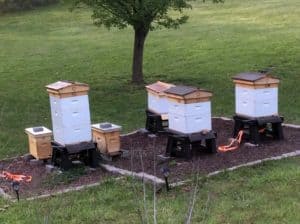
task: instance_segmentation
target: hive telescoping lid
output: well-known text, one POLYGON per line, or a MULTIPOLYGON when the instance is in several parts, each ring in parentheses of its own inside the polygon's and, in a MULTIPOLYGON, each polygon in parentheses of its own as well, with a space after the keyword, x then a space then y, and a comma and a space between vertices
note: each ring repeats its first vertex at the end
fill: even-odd
POLYGON ((89 85, 83 83, 71 81, 57 81, 57 82, 47 85, 46 87, 49 94, 59 98, 70 97, 74 96, 87 95, 87 94, 89 90, 89 85))
POLYGON ((179 85, 177 86, 172 87, 165 91, 166 96, 170 99, 173 100, 175 100, 179 102, 187 104, 192 103, 202 102, 206 101, 210 101, 210 99, 212 96, 213 95, 212 92, 204 89, 200 89, 196 87, 179 85))
POLYGON ((162 95, 165 93, 163 92, 170 88, 176 86, 170 83, 167 83, 159 81, 158 81, 154 83, 146 86, 147 91, 157 94, 162 95))
POLYGON ((269 74, 265 73, 253 72, 245 72, 237 75, 232 78, 234 83, 242 85, 247 85, 251 86, 264 88, 267 87, 277 87, 280 81, 278 78, 274 77, 269 74))

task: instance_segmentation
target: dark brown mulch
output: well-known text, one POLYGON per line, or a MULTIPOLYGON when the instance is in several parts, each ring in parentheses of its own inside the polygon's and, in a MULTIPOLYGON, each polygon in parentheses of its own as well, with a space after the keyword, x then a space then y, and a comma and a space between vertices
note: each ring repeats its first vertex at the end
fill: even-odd
MULTIPOLYGON (((285 140, 281 141, 265 141, 260 146, 252 148, 246 147, 243 144, 238 150, 225 153, 209 154, 202 152, 196 152, 191 161, 186 161, 185 159, 173 158, 167 163, 162 163, 158 160, 157 155, 164 154, 166 148, 167 136, 161 135, 154 139, 143 133, 138 133, 122 137, 121 141, 123 149, 129 150, 129 156, 116 158, 110 164, 120 168, 138 172, 142 171, 162 177, 161 170, 162 167, 168 166, 171 172, 170 177, 172 182, 185 179, 197 171, 203 174, 230 167, 248 162, 279 155, 300 149, 300 129, 284 127, 285 140), (156 169, 154 169, 154 161, 156 161, 156 169)), ((79 167, 79 171, 73 170, 68 173, 58 174, 47 174, 43 164, 37 165, 32 165, 21 157, 11 160, 0 161, 0 171, 5 170, 14 173, 18 173, 33 176, 32 183, 22 183, 20 190, 21 197, 33 196, 48 193, 50 193, 70 187, 74 187, 101 181, 111 175, 98 168, 92 172, 83 166, 79 167)), ((231 136, 233 128, 233 122, 219 119, 213 119, 213 129, 218 133, 217 144, 220 145, 226 144, 231 136)), ((0 186, 7 194, 14 195, 11 186, 11 182, 0 178, 0 186)))
MULTIPOLYGON (((82 165, 75 165, 74 168, 69 171, 61 173, 57 170, 52 173, 47 173, 46 171, 45 164, 36 164, 32 165, 29 161, 27 161, 22 157, 21 157, 11 160, 0 161, 0 172, 4 170, 16 174, 20 174, 33 176, 31 183, 21 182, 20 189, 20 197, 22 198, 40 195, 43 194, 53 193, 70 187, 75 187, 80 186, 86 184, 90 184, 98 182, 102 180, 109 175, 109 174, 98 168, 96 170, 92 170, 82 165)), ((0 177, 0 186, 6 193, 15 197, 15 192, 12 190, 11 181, 0 177)))
MULTIPOLYGON (((192 161, 187 161, 181 158, 172 159, 167 165, 170 169, 171 173, 170 177, 172 182, 184 179, 195 171, 198 171, 204 174, 249 162, 283 154, 300 149, 300 129, 298 129, 285 127, 283 128, 285 139, 281 141, 267 139, 261 143, 258 147, 247 147, 242 144, 238 150, 224 153, 208 154, 204 152, 195 152, 192 161)), ((122 148, 126 149, 130 151, 130 155, 127 159, 121 158, 113 162, 112 164, 118 167, 139 172, 143 171, 147 173, 153 174, 156 172, 157 176, 162 177, 160 169, 166 165, 166 162, 160 165, 156 156, 165 153, 167 139, 166 135, 161 135, 154 140, 146 134, 136 133, 136 134, 128 136, 122 138, 122 148), (157 161, 156 169, 154 173, 154 160, 157 161)), ((232 121, 225 121, 221 119, 213 119, 213 129, 218 133, 217 145, 223 145, 228 143, 228 138, 232 137, 233 123, 232 121)))

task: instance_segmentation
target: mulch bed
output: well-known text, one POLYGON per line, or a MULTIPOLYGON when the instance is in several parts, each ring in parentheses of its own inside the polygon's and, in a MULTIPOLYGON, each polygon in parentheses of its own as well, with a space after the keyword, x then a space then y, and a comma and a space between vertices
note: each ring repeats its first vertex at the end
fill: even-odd
MULTIPOLYGON (((149 138, 147 134, 137 133, 133 135, 122 138, 122 148, 130 150, 130 156, 126 159, 119 159, 111 164, 121 168, 132 170, 138 172, 144 171, 144 172, 152 174, 156 173, 157 176, 162 177, 161 168, 165 166, 168 166, 170 170, 170 180, 173 182, 182 180, 194 173, 199 172, 203 174, 207 174, 211 172, 231 167, 249 162, 283 154, 300 149, 300 129, 285 127, 284 126, 283 131, 285 139, 281 141, 273 140, 267 140, 263 142, 257 147, 247 147, 242 144, 237 150, 224 153, 209 154, 201 151, 195 152, 192 160, 190 161, 180 158, 173 159, 167 164, 164 163, 160 164, 156 156, 165 153, 167 141, 167 136, 162 135, 155 139, 149 138), (156 169, 154 169, 154 160, 157 161, 156 169)), ((228 138, 232 137, 233 121, 227 121, 220 119, 213 119, 212 125, 218 136, 217 139, 217 145, 223 145, 228 143, 228 138)))
MULTIPOLYGON (((21 182, 20 189, 20 197, 23 198, 35 196, 45 194, 50 194, 67 188, 80 186, 86 184, 90 184, 94 183, 99 182, 109 175, 108 173, 99 168, 94 170, 79 164, 80 165, 74 165, 74 169, 68 170, 70 171, 61 172, 58 170, 51 173, 46 172, 45 164, 32 164, 28 161, 22 157, 21 157, 11 160, 0 161, 0 172, 3 170, 16 174, 28 175, 32 176, 32 181, 28 183, 26 182, 21 182)), ((15 192, 12 190, 11 181, 0 177, 0 187, 8 194, 15 197, 15 192)))
MULTIPOLYGON (((107 163, 120 168, 138 172, 144 172, 155 175, 162 178, 161 168, 168 166, 170 170, 170 178, 171 182, 183 180, 189 177, 196 172, 204 174, 249 162, 283 154, 300 149, 300 129, 285 127, 283 128, 285 140, 281 141, 273 141, 269 140, 265 141, 257 147, 247 147, 242 144, 239 149, 231 152, 224 153, 208 154, 202 151, 195 151, 192 160, 188 161, 182 158, 173 158, 167 162, 161 161, 157 156, 165 153, 167 139, 167 135, 160 135, 155 138, 151 138, 147 134, 139 132, 121 138, 122 149, 128 150, 128 155, 123 157, 117 157, 112 161, 107 163)), ((82 166, 77 169, 60 174, 56 172, 50 174, 46 173, 44 164, 38 164, 32 165, 22 157, 16 159, 0 161, 0 171, 4 170, 14 173, 18 173, 32 176, 32 183, 21 183, 20 194, 22 198, 26 197, 55 192, 66 188, 79 186, 98 182, 112 175, 99 168, 92 171, 82 166)), ((222 145, 227 144, 233 129, 233 122, 220 119, 213 119, 213 129, 218 133, 217 144, 222 145)), ((14 195, 11 185, 11 182, 0 178, 0 186, 7 194, 14 195)))

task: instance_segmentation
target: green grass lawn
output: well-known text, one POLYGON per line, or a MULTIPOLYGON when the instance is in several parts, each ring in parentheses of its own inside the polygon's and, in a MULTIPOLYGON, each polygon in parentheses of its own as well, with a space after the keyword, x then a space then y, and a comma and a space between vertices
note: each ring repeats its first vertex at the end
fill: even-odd
MULTIPOLYGON (((75 80, 85 82, 91 85, 90 104, 93 122, 110 121, 123 125, 125 132, 144 126, 144 110, 146 106, 146 95, 143 87, 134 87, 129 84, 130 79, 133 38, 132 29, 119 30, 113 29, 109 31, 92 26, 89 10, 68 12, 69 5, 59 5, 28 12, 7 15, 0 18, 0 158, 20 154, 27 152, 27 140, 23 131, 25 127, 41 125, 51 127, 48 96, 44 86, 58 80, 75 80)), ((225 4, 217 4, 195 2, 193 10, 187 12, 191 19, 179 30, 160 30, 150 33, 146 43, 144 67, 147 83, 163 80, 180 84, 191 84, 214 91, 213 106, 213 115, 233 116, 234 111, 234 91, 231 77, 239 72, 259 69, 274 66, 274 74, 281 78, 280 95, 280 114, 284 115, 288 122, 300 123, 299 79, 300 67, 300 2, 296 0, 267 0, 263 1, 257 0, 244 1, 236 0, 226 0, 225 4)))
MULTIPOLYGON (((232 223, 253 223, 257 224, 276 223, 280 224, 284 223, 295 224, 300 223, 300 194, 299 190, 300 176, 300 157, 279 161, 269 162, 250 168, 245 168, 232 172, 223 174, 209 179, 198 188, 192 219, 192 223, 232 223)), ((22 200, 18 203, 10 203, 0 199, 0 208, 9 205, 7 210, 0 212, 0 224, 43 223, 79 223, 106 223, 142 223, 141 217, 148 218, 149 223, 153 223, 153 197, 152 186, 147 186, 146 209, 148 216, 145 217, 142 187, 138 182, 125 180, 109 180, 100 186, 81 192, 70 193, 57 197, 29 202, 22 200)), ((168 193, 164 191, 157 195, 157 218, 159 224, 171 224, 184 223, 195 184, 193 183, 184 187, 173 189, 168 193)))
MULTIPOLYGON (((23 131, 25 127, 41 125, 51 127, 51 123, 48 97, 44 86, 58 80, 75 80, 85 82, 91 85, 90 104, 93 122, 110 121, 123 125, 125 132, 144 126, 144 110, 146 106, 146 95, 143 86, 135 87, 129 84, 130 80, 133 34, 131 29, 107 31, 93 26, 90 17, 91 13, 87 10, 72 12, 68 11, 69 6, 65 4, 23 13, 17 13, 0 17, 0 159, 27 152, 27 140, 23 131)), ((191 20, 179 30, 160 30, 150 33, 146 43, 144 66, 147 83, 163 80, 180 84, 191 84, 214 91, 213 115, 231 116, 234 112, 234 94, 231 77, 238 72, 261 69, 274 65, 274 74, 281 78, 280 95, 280 113, 285 116, 288 122, 300 123, 300 103, 299 99, 300 71, 300 0, 251 0, 247 1, 227 0, 225 4, 216 4, 195 2, 193 10, 188 12, 191 20)), ((199 190, 196 199, 192 223, 300 223, 299 209, 300 205, 299 185, 300 181, 300 157, 276 162, 271 162, 252 168, 246 168, 209 179, 199 190)), ((66 194, 59 197, 29 202, 11 203, 0 199, 0 209, 9 204, 8 210, 0 211, 0 224, 34 223, 141 223, 141 216, 145 217, 143 211, 143 193, 140 183, 129 180, 109 180, 100 186, 80 192, 66 194)), ((193 185, 175 189, 169 193, 163 192, 157 195, 158 223, 184 223, 187 212, 193 185)), ((152 186, 147 186, 147 208, 149 223, 152 223, 152 186)))

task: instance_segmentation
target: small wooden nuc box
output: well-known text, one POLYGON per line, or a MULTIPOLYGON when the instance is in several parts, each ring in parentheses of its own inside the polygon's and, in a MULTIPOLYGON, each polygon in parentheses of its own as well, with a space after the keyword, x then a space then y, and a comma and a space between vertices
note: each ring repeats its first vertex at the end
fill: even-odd
POLYGON ((52 154, 51 137, 52 139, 52 131, 48 129, 45 127, 37 127, 35 128, 29 128, 25 129, 25 133, 28 135, 29 145, 29 151, 31 155, 37 159, 46 159, 51 158, 52 154))
POLYGON ((97 144, 97 148, 100 152, 104 154, 115 155, 120 153, 120 132, 122 127, 114 124, 108 123, 101 123, 99 124, 93 124, 92 127, 92 131, 93 141, 97 144))

